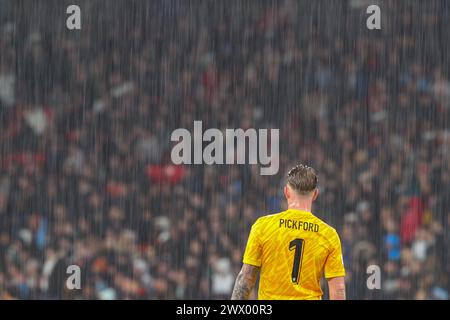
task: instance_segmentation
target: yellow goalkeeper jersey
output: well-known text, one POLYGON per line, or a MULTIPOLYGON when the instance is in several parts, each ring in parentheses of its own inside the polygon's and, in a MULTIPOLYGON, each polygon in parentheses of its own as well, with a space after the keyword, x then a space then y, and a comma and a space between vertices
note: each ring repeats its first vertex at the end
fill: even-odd
POLYGON ((325 223, 311 213, 294 209, 288 209, 287 211, 259 218, 252 226, 244 255, 243 263, 260 267, 260 277, 258 299, 264 300, 313 299, 321 299, 323 294, 320 285, 322 274, 326 279, 345 275, 340 239, 335 229, 325 223))

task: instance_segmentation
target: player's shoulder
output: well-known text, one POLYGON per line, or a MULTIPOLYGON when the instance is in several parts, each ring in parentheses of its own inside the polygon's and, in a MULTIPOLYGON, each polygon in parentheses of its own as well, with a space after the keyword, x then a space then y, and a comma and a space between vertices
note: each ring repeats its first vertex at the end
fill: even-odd
POLYGON ((265 221, 278 218, 280 216, 284 213, 283 212, 279 212, 277 213, 273 213, 264 215, 259 217, 256 221, 265 221))
POLYGON ((320 218, 316 216, 314 216, 315 219, 317 224, 319 224, 321 230, 325 233, 332 235, 336 235, 338 234, 335 228, 330 225, 320 218))
POLYGON ((275 220, 281 216, 285 212, 283 211, 284 212, 273 213, 264 215, 257 218, 254 224, 260 224, 267 223, 271 221, 275 220))

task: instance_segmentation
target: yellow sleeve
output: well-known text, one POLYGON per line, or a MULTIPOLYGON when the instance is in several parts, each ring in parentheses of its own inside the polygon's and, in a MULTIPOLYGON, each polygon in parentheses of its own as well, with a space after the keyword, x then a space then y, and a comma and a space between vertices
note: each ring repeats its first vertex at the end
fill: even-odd
POLYGON ((329 278, 345 276, 345 270, 344 266, 343 259, 341 244, 339 237, 336 231, 334 231, 332 241, 331 240, 332 245, 331 249, 326 261, 325 266, 325 278, 329 278))
POLYGON ((243 263, 259 267, 261 266, 262 251, 262 247, 260 233, 260 224, 258 219, 253 225, 250 232, 245 251, 243 259, 243 263))

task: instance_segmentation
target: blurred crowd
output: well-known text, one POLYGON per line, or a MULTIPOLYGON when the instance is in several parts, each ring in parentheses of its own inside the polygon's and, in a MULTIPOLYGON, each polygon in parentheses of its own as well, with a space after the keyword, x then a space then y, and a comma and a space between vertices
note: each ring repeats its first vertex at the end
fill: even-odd
POLYGON ((365 1, 192 1, 170 0, 148 1, 78 1, 82 12, 82 30, 68 30, 65 25, 67 1, 0 1, 0 299, 229 299, 251 226, 258 217, 284 209, 282 190, 286 170, 299 162, 313 166, 319 173, 320 195, 313 212, 338 230, 343 247, 348 299, 449 299, 450 246, 450 33, 446 32, 450 3, 446 1, 382 1, 382 30, 367 30, 365 1), (177 128, 192 130, 194 120, 203 120, 203 128, 280 128, 280 172, 273 176, 261 176, 258 165, 172 165, 170 133, 177 128), (81 267, 81 290, 68 290, 66 285, 68 265, 81 267), (367 267, 376 264, 381 270, 381 289, 369 290, 367 267))

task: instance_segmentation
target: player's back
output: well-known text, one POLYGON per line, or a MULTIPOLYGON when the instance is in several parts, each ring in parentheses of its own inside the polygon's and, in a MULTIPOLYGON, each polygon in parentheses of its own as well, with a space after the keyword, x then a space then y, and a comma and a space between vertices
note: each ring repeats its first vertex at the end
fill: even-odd
POLYGON ((262 217, 257 220, 252 228, 244 257, 244 263, 261 267, 258 299, 321 299, 323 293, 320 286, 320 281, 323 274, 328 278, 345 275, 339 238, 335 229, 331 227, 309 212, 292 209, 279 213, 262 217))

